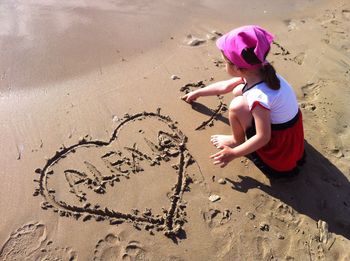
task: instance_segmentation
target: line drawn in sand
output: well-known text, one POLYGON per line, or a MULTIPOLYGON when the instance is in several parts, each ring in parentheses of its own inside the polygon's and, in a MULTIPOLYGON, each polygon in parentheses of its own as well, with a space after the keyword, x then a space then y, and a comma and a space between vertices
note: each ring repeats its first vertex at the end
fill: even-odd
MULTIPOLYGON (((159 108, 156 113, 150 112, 144 112, 131 115, 126 114, 119 122, 109 141, 94 140, 84 137, 77 143, 68 147, 61 147, 46 163, 42 169, 38 168, 34 171, 39 174, 38 185, 34 192, 33 196, 42 196, 45 200, 41 205, 43 210, 51 209, 63 217, 73 217, 85 221, 92 219, 99 221, 108 221, 112 226, 126 222, 130 223, 138 230, 143 228, 152 234, 156 231, 162 231, 169 239, 185 238, 183 227, 186 221, 186 203, 183 199, 183 194, 190 189, 189 184, 196 180, 203 178, 198 166, 186 147, 187 137, 177 128, 176 123, 171 120, 169 116, 161 115, 159 108), (157 177, 176 181, 170 192, 165 193, 167 197, 164 202, 170 206, 162 208, 161 214, 153 214, 151 208, 146 208, 143 212, 136 208, 130 203, 129 210, 116 210, 122 208, 123 204, 131 198, 124 194, 114 197, 110 197, 132 182, 152 172, 157 177), (162 171, 161 166, 169 166, 170 171, 162 171), (107 203, 115 206, 100 206, 107 203), (109 198, 102 200, 102 195, 109 198), (71 193, 61 193, 65 190, 71 193)), ((145 199, 155 197, 153 194, 145 194, 145 199)), ((148 184, 142 184, 141 188, 147 189, 148 184)))
MULTIPOLYGON (((227 122, 225 123, 229 123, 227 119, 223 117, 223 113, 227 111, 227 104, 226 104, 222 102, 223 96, 218 96, 219 102, 219 103, 215 109, 212 109, 204 108, 205 106, 195 102, 192 103, 192 108, 203 113, 208 115, 210 119, 203 121, 200 125, 195 128, 195 130, 203 130, 207 128, 205 127, 210 127, 214 126, 214 122, 217 120, 221 120, 227 122)), ((207 86, 202 82, 204 81, 199 81, 196 83, 189 83, 185 85, 180 88, 180 91, 185 93, 186 94, 198 88, 203 88, 207 86)))
POLYGON ((299 65, 302 65, 306 56, 306 54, 305 52, 301 52, 296 55, 297 56, 291 57, 291 55, 292 55, 289 50, 288 50, 279 43, 275 41, 272 42, 272 43, 275 50, 272 54, 275 56, 282 56, 285 61, 290 61, 294 62, 299 65))

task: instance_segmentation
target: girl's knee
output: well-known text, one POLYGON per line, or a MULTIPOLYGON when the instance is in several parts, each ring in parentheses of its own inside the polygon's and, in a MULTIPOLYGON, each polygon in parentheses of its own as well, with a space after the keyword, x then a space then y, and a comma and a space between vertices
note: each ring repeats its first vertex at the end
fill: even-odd
POLYGON ((229 109, 229 113, 230 117, 232 117, 238 120, 243 129, 246 130, 251 124, 253 117, 249 109, 249 108, 248 104, 246 100, 243 96, 239 96, 239 97, 234 98, 230 104, 229 109))

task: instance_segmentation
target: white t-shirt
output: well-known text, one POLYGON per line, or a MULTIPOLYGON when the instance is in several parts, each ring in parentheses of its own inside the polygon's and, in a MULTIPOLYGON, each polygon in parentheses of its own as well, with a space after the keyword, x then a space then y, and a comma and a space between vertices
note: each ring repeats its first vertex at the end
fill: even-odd
POLYGON ((249 110, 253 109, 257 102, 265 108, 270 110, 271 120, 271 124, 278 124, 287 122, 295 117, 299 109, 297 100, 293 89, 284 78, 279 75, 277 75, 280 80, 280 90, 273 90, 269 88, 265 82, 261 82, 251 87, 247 90, 243 90, 243 95, 247 100, 249 106, 249 110))

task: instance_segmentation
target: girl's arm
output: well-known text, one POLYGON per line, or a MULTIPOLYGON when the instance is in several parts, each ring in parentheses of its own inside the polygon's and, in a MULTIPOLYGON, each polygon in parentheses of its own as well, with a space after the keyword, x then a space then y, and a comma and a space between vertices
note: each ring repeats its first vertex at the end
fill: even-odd
POLYGON ((271 135, 271 128, 270 111, 260 106, 256 106, 252 112, 255 122, 256 130, 256 134, 252 137, 236 147, 232 148, 225 146, 221 147, 222 150, 215 154, 209 157, 214 158, 214 164, 217 164, 224 168, 229 162, 238 157, 244 156, 249 154, 259 149, 265 145, 270 141, 271 135))
POLYGON ((245 83, 243 78, 240 78, 236 77, 229 80, 217 82, 200 89, 198 89, 187 94, 182 97, 182 99, 189 103, 190 103, 198 98, 202 96, 208 96, 224 94, 230 92, 237 86, 243 83, 245 83))

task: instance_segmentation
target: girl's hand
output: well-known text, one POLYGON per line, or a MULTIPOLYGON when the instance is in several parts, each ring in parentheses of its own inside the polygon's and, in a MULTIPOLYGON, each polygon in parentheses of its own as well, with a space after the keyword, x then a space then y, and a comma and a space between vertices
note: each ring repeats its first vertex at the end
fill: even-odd
POLYGON ((227 146, 224 145, 219 148, 222 150, 210 156, 210 158, 214 159, 213 165, 220 165, 221 168, 225 167, 228 163, 237 157, 234 153, 233 149, 227 146))
POLYGON ((188 103, 191 103, 196 100, 199 96, 194 90, 193 92, 191 92, 187 94, 180 98, 183 100, 188 103))

